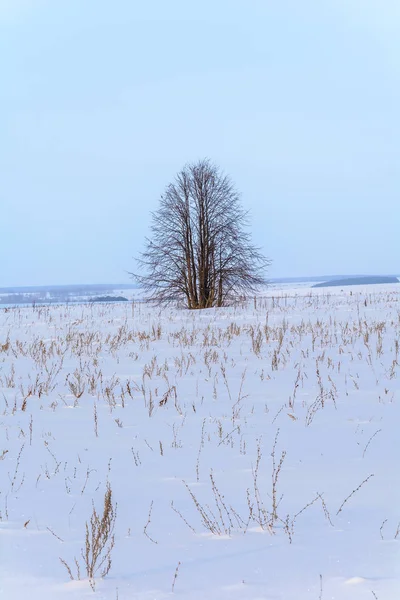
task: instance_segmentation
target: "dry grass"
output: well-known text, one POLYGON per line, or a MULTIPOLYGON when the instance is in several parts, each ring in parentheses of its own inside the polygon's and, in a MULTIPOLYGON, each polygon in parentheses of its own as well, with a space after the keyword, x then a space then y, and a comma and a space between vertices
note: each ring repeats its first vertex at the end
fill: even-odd
MULTIPOLYGON (((61 482, 67 498, 92 499, 108 472, 97 473, 85 458, 85 447, 79 447, 67 456, 59 448, 51 428, 44 430, 41 414, 57 416, 64 409, 77 409, 88 415, 87 444, 100 444, 107 434, 109 420, 116 435, 129 435, 129 443, 114 452, 129 454, 127 478, 140 473, 151 463, 160 475, 176 464, 176 477, 182 484, 183 496, 176 492, 165 498, 164 508, 171 509, 192 535, 204 530, 215 536, 245 534, 251 526, 295 542, 295 532, 306 510, 318 510, 318 517, 334 526, 328 506, 333 506, 328 495, 310 488, 301 502, 286 496, 289 464, 293 464, 296 450, 285 447, 284 428, 311 431, 365 392, 365 378, 372 382, 377 404, 392 404, 400 371, 400 294, 386 291, 353 295, 276 295, 250 301, 243 299, 230 309, 194 315, 172 309, 163 313, 137 303, 124 307, 101 306, 16 308, 3 313, 0 332, 0 396, 4 433, 0 455, 6 483, 0 495, 0 519, 8 520, 10 506, 17 506, 18 494, 61 482), (223 472, 237 461, 245 466, 247 475, 241 479, 240 489, 228 485, 223 472), (192 478, 179 468, 187 460, 192 478), (34 451, 41 457, 32 463, 34 451)), ((85 543, 78 558, 69 563, 61 559, 71 579, 105 577, 110 570, 115 539, 116 504, 108 484, 100 512, 92 504, 92 514, 85 526, 85 543)), ((364 433, 358 428, 354 433, 365 472, 354 476, 353 489, 334 514, 337 522, 355 494, 367 493, 373 474, 369 461, 382 437, 382 428, 373 425, 364 433), (357 486, 366 473, 372 473, 357 486)), ((157 511, 153 511, 153 501, 148 498, 136 529, 144 543, 163 544, 151 523, 162 510, 157 500, 157 511)), ((391 537, 397 520, 379 531, 391 537)), ((173 591, 180 565, 173 578, 173 591)), ((27 515, 23 523, 34 523, 27 515)), ((58 531, 57 525, 48 532, 58 531)))
POLYGON ((66 569, 71 580, 80 579, 83 569, 93 589, 95 588, 95 579, 99 576, 103 578, 109 573, 112 565, 111 555, 115 544, 115 537, 114 533, 116 518, 116 512, 117 506, 113 502, 111 485, 107 484, 102 512, 98 513, 94 504, 90 521, 85 524, 85 545, 81 552, 81 563, 76 557, 74 558, 75 574, 73 574, 73 569, 63 558, 59 559, 66 569))

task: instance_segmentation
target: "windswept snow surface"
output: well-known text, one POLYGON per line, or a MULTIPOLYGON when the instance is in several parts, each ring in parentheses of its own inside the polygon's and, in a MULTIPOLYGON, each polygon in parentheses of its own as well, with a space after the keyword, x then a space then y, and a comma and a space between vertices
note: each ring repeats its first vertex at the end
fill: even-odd
POLYGON ((161 310, 141 303, 0 309, 0 597, 9 600, 46 600, 94 598, 109 600, 161 600, 174 597, 189 600, 392 600, 400 599, 400 492, 399 459, 400 293, 394 285, 340 290, 269 290, 264 296, 235 307, 192 312, 170 308, 161 310), (85 566, 85 528, 95 507, 101 517, 107 485, 112 491, 112 502, 116 505, 115 542, 109 574, 89 584, 85 566), (60 558, 69 566, 73 581, 60 558))

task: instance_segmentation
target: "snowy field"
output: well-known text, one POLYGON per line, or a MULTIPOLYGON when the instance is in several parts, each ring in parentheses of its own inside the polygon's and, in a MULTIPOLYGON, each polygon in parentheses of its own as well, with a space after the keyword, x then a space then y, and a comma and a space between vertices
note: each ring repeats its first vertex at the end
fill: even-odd
POLYGON ((195 312, 173 309, 155 309, 141 303, 0 309, 0 597, 9 600, 47 600, 93 598, 109 600, 332 600, 398 600, 400 596, 400 294, 397 286, 371 286, 367 288, 269 290, 266 295, 236 307, 195 312))

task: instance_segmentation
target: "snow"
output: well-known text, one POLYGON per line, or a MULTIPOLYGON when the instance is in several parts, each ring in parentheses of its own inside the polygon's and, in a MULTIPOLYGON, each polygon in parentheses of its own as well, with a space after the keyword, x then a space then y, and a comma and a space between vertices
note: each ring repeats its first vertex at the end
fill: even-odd
POLYGON ((395 285, 344 289, 270 288, 261 296, 234 307, 193 312, 173 308, 159 309, 135 301, 124 304, 9 308, 0 311, 0 598, 47 600, 80 598, 158 600, 175 597, 190 600, 392 600, 400 598, 400 504, 399 451, 400 295, 395 285), (107 484, 117 505, 111 569, 106 577, 89 582, 81 552, 85 545, 85 527, 95 507, 101 515, 107 484), (80 567, 81 580, 76 578, 75 556, 80 567), (68 564, 75 579, 71 580, 61 558, 68 564))

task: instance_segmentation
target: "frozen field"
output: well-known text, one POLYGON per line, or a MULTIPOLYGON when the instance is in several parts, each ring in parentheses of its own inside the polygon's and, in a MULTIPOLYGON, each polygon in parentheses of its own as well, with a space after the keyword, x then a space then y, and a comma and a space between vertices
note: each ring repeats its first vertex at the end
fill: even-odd
POLYGON ((6 600, 47 600, 93 598, 112 600, 279 600, 398 600, 400 596, 400 294, 396 285, 370 288, 271 290, 264 296, 237 307, 196 312, 172 309, 156 309, 138 304, 0 309, 0 597, 6 600), (104 535, 92 545, 92 526, 95 534, 94 508, 104 535), (87 566, 96 574, 89 582, 87 566), (108 511, 103 518, 105 495, 108 511))

